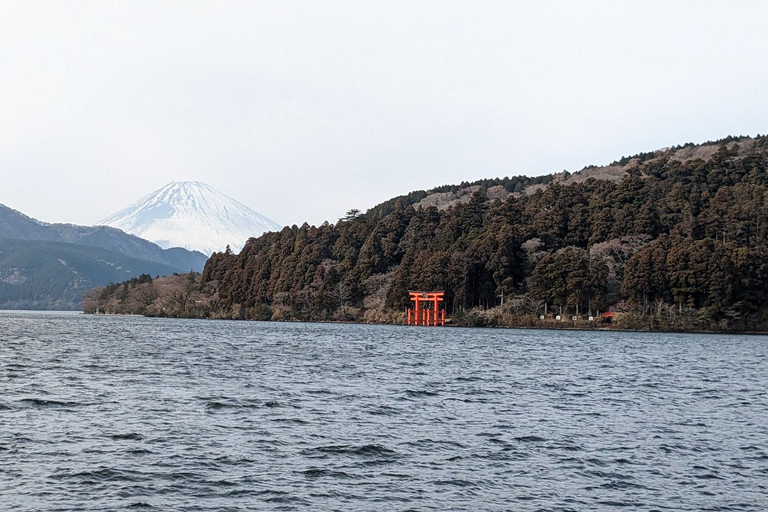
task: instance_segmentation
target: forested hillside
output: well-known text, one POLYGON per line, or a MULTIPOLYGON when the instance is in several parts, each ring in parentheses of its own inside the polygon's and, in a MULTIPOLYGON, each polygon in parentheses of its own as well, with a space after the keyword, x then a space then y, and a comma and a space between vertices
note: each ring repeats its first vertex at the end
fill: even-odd
POLYGON ((194 315, 233 318, 321 320, 398 321, 408 304, 408 289, 446 290, 448 315, 457 323, 482 324, 534 325, 541 314, 563 313, 584 315, 612 308, 624 312, 624 327, 699 329, 765 329, 768 293, 768 136, 731 138, 701 145, 686 145, 620 159, 609 166, 536 178, 507 178, 413 193, 394 199, 361 214, 353 210, 336 224, 294 226, 250 240, 239 254, 215 253, 209 260, 201 277, 211 299, 194 315))

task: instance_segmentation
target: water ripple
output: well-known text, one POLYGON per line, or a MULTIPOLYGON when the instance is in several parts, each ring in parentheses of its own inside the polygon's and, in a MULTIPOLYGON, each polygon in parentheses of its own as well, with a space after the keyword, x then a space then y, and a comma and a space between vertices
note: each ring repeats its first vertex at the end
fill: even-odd
POLYGON ((509 330, 439 329, 349 325, 289 324, 0 313, 0 509, 17 510, 533 510, 768 510, 768 337, 744 336, 509 330))

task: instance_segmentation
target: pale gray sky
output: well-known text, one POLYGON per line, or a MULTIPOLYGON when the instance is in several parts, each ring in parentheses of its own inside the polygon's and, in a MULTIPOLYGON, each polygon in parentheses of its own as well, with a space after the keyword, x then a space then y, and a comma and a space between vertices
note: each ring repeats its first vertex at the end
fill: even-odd
POLYGON ((0 202, 44 221, 92 224, 173 180, 201 180, 282 224, 334 222, 350 208, 366 209, 393 196, 438 185, 506 175, 536 175, 609 162, 622 156, 676 144, 768 132, 768 1, 468 1, 338 2, 46 1, 0 0, 0 202))

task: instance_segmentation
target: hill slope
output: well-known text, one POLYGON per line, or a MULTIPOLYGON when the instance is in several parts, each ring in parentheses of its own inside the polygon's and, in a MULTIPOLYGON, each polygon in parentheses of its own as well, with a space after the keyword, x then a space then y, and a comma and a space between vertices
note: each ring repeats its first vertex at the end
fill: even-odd
POLYGON ((151 241, 164 248, 181 247, 202 252, 209 255, 216 251, 223 251, 228 244, 237 252, 249 237, 258 236, 267 231, 279 230, 280 226, 257 212, 200 182, 172 182, 100 222, 151 241))

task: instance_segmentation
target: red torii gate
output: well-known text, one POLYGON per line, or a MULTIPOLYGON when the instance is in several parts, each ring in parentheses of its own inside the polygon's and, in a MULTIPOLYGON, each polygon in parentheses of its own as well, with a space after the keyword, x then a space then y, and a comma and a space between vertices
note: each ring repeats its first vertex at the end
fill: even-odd
POLYGON ((407 309, 407 325, 445 325, 445 310, 441 310, 438 304, 444 300, 445 291, 439 291, 429 292, 423 291, 409 291, 410 299, 415 302, 415 309, 407 309), (432 309, 420 309, 421 302, 432 303, 432 309))

